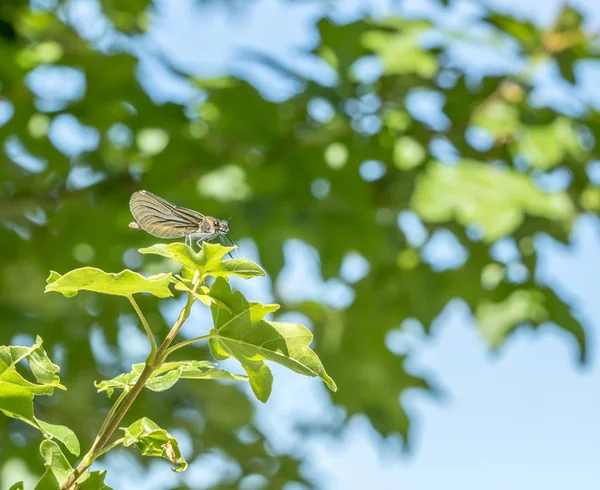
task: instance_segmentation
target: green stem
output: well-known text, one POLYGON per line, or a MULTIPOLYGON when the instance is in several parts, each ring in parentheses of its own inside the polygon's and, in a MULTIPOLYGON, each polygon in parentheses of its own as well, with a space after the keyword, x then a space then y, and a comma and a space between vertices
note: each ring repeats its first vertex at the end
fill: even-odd
POLYGON ((169 356, 174 351, 183 347, 199 341, 206 340, 207 340, 214 337, 213 333, 197 337, 184 341, 178 343, 166 350, 165 358, 169 356))
POLYGON ((120 438, 96 453, 94 457, 94 460, 99 458, 101 456, 107 452, 113 449, 117 446, 122 444, 124 442, 124 438, 120 438))
POLYGON ((104 431, 99 433, 92 447, 75 469, 61 485, 59 490, 66 490, 71 489, 78 479, 92 464, 99 454, 103 454, 107 443, 133 403, 154 371, 160 367, 164 361, 169 346, 189 316, 194 302, 194 297, 202 279, 196 272, 193 290, 187 294, 187 302, 179 317, 158 349, 155 356, 149 355, 144 368, 138 379, 131 389, 123 398, 118 408, 110 411, 114 414, 108 423, 109 416, 105 421, 104 431))
POLYGON ((126 386, 121 393, 111 408, 101 427, 94 443, 95 445, 101 436, 105 431, 108 425, 112 420, 116 411, 119 407, 129 392, 129 386, 126 386))
POLYGON ((145 317, 132 295, 128 295, 127 297, 135 310, 145 330, 151 344, 151 348, 150 359, 152 363, 156 355, 157 347, 156 343, 155 338, 145 317))

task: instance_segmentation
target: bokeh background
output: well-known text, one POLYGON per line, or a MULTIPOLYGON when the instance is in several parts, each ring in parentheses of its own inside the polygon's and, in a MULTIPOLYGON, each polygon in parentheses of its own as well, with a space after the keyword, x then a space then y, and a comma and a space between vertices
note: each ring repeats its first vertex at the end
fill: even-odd
MULTIPOLYGON (((363 489, 532 489, 597 488, 600 449, 598 341, 600 162, 596 160, 600 125, 600 3, 586 0, 393 1, 211 0, 1 0, 0 13, 0 343, 27 344, 40 334, 69 391, 35 402, 38 417, 73 428, 87 449, 110 403, 96 392, 92 381, 116 375, 145 358, 149 346, 126 300, 83 294, 71 299, 42 294, 48 271, 91 265, 115 272, 126 267, 146 273, 165 269, 169 264, 138 255, 136 248, 154 243, 151 236, 128 229, 130 192, 143 187, 173 202, 230 220, 241 254, 262 263, 269 277, 233 283, 252 299, 283 304, 279 318, 305 323, 316 334, 314 347, 340 388, 331 394, 319 380, 304 378, 274 366, 273 396, 265 406, 253 400, 248 388, 220 382, 182 382, 166 393, 143 392, 128 416, 132 421, 145 414, 177 436, 191 468, 175 475, 166 461, 143 460, 131 449, 111 453, 95 466, 108 469, 107 483, 115 489, 363 489)), ((28 489, 42 472, 38 434, 19 422, 0 417, 0 489, 24 478, 28 489)), ((140 302, 157 334, 163 335, 182 303, 141 297, 140 302)), ((210 317, 198 307, 182 335, 197 336, 209 329, 210 317)), ((200 359, 210 354, 199 346, 180 355, 200 359)))

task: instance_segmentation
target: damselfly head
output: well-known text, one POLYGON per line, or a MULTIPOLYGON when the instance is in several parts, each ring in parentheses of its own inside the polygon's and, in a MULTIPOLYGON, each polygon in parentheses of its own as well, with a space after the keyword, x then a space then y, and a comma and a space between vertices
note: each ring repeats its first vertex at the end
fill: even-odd
POLYGON ((225 234, 229 232, 230 226, 230 225, 228 220, 220 219, 215 219, 214 222, 214 227, 216 232, 220 234, 225 234))

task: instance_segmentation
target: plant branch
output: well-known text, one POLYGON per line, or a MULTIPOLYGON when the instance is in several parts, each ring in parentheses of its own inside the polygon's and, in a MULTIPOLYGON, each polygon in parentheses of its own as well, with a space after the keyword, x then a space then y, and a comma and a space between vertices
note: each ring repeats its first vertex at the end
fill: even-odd
POLYGON ((108 425, 112 420, 116 411, 119 407, 129 392, 131 387, 126 386, 121 393, 111 408, 101 427, 95 440, 93 444, 96 444, 100 437, 105 431, 108 425))
POLYGON ((168 348, 183 325, 190 315, 196 292, 204 276, 200 277, 197 271, 193 282, 193 290, 187 293, 187 302, 175 323, 152 358, 152 352, 148 357, 144 368, 138 379, 131 389, 123 398, 120 404, 121 397, 114 403, 119 407, 111 409, 103 425, 104 430, 99 432, 97 437, 89 452, 85 455, 77 467, 61 485, 59 490, 66 490, 71 489, 78 479, 92 464, 97 457, 109 449, 104 450, 107 443, 154 371, 163 364, 167 354, 168 348))
POLYGON ((190 344, 204 340, 207 340, 215 336, 212 334, 209 334, 197 337, 184 341, 178 343, 168 349, 167 349, 165 358, 166 357, 168 357, 172 352, 190 344))
POLYGON ((194 303, 197 290, 204 277, 205 276, 199 277, 198 272, 196 272, 193 282, 193 287, 192 291, 187 293, 188 298, 187 302, 178 319, 162 343, 157 352, 155 363, 155 369, 161 366, 166 358, 167 354, 167 350, 182 326, 189 316, 191 312, 191 309, 194 303))
POLYGON ((98 458, 107 452, 113 449, 124 442, 124 438, 120 438, 115 441, 101 450, 97 452, 94 458, 94 460, 98 458))
POLYGON ((132 295, 128 295, 127 297, 135 310, 143 326, 150 341, 151 345, 150 361, 153 362, 156 355, 157 347, 154 335, 143 313, 135 300, 132 295))

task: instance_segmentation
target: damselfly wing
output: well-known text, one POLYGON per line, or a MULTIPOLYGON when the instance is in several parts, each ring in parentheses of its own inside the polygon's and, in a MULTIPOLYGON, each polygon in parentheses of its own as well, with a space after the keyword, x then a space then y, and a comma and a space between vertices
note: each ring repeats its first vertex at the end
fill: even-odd
POLYGON ((223 238, 234 244, 227 235, 230 223, 226 220, 206 216, 196 211, 174 205, 150 192, 142 190, 133 193, 130 200, 130 210, 136 221, 128 226, 133 229, 141 229, 154 236, 161 238, 184 238, 191 244, 192 240, 196 240, 198 244, 203 241, 209 241, 215 238, 223 238))

